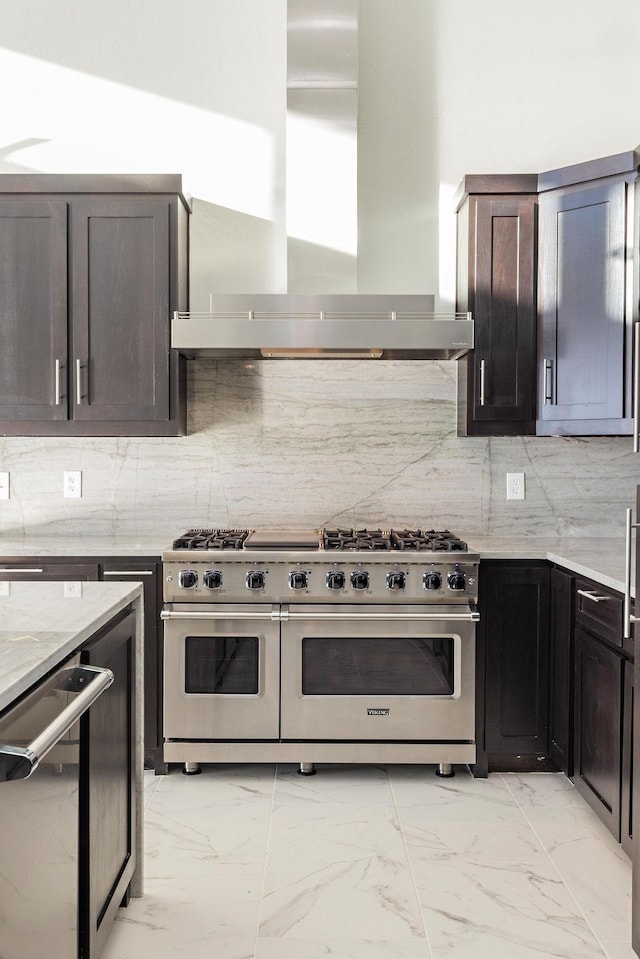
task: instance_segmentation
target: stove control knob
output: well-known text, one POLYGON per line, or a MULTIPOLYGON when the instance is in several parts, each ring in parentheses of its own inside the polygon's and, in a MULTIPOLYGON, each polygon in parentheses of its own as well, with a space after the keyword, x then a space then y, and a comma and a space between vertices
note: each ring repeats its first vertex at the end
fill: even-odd
POLYGON ((426 590, 440 590, 442 583, 442 578, 439 572, 432 571, 424 573, 423 578, 423 585, 426 590))
POLYGON ((203 585, 209 589, 220 589, 223 583, 223 573, 218 570, 206 570, 203 575, 203 585))
POLYGON ((196 586, 198 581, 198 575, 196 571, 187 569, 179 571, 178 582, 180 588, 192 588, 196 586))
POLYGON ((289 573, 289 587, 294 590, 299 590, 306 589, 308 585, 308 576, 307 572, 300 570, 296 570, 289 573))
POLYGON ((394 571, 392 572, 387 572, 386 577, 386 585, 389 590, 404 590, 406 583, 406 577, 404 572, 398 571, 394 571))
POLYGON ((365 571, 355 571, 351 573, 350 581, 352 588, 356 590, 366 590, 369 586, 369 573, 365 571))
POLYGON ((456 569, 455 571, 448 574, 447 581, 448 587, 452 590, 460 591, 465 589, 466 583, 465 574, 456 569))
POLYGON ((263 589, 265 585, 265 574, 263 571, 254 570, 247 572, 245 581, 247 589, 256 590, 263 589))
POLYGON ((342 590, 345 585, 345 576, 344 572, 337 570, 327 572, 326 577, 326 585, 329 590, 342 590))

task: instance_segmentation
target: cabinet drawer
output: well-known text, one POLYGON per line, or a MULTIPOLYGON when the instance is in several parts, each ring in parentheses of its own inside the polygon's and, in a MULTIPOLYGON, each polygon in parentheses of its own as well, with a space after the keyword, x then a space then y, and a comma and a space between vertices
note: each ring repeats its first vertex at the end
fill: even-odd
POLYGON ((622 595, 594 582, 586 580, 576 580, 575 601, 575 614, 576 622, 586 627, 599 638, 619 647, 623 645, 623 608, 624 600, 622 595))

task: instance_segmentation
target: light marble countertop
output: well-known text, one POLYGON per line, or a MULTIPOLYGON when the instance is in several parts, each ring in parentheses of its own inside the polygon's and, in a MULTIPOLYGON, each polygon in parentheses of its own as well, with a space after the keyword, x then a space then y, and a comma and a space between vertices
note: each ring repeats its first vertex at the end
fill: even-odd
POLYGON ((35 533, 22 536, 0 536, 0 558, 5 557, 92 557, 127 556, 131 558, 140 557, 160 557, 163 551, 171 547, 172 537, 116 535, 94 535, 90 536, 80 535, 44 535, 35 533))
MULTIPOLYGON (((470 549, 479 552, 481 559, 542 559, 550 561, 571 571, 621 592, 625 591, 625 546, 624 533, 618 538, 593 538, 579 537, 545 538, 534 537, 468 536, 467 542, 470 549)), ((635 563, 631 562, 632 584, 631 595, 635 595, 634 585, 635 563)))
POLYGON ((17 582, 2 584, 9 592, 0 595, 0 710, 8 706, 32 685, 88 639, 117 613, 130 603, 142 597, 142 588, 140 584, 126 582, 91 582, 73 583, 75 595, 65 596, 66 583, 60 582, 17 582))
MULTIPOLYGON (((624 532, 619 537, 605 538, 590 538, 577 536, 553 537, 534 537, 518 535, 513 537, 468 534, 464 537, 472 550, 480 554, 481 559, 546 559, 618 591, 624 592, 625 560, 624 532)), ((94 557, 127 556, 133 559, 137 557, 161 557, 162 553, 171 546, 171 538, 122 536, 46 536, 34 534, 23 537, 0 536, 0 564, 3 557, 94 557)))

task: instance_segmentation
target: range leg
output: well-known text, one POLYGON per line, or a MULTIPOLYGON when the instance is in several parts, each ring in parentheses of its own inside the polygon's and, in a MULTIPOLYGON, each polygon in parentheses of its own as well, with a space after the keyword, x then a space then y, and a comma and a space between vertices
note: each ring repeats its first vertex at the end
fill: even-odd
POLYGON ((444 763, 440 763, 438 768, 436 771, 436 776, 443 778, 451 778, 455 776, 455 773, 453 769, 452 764, 444 763))
POLYGON ((198 763, 192 762, 184 762, 183 774, 191 776, 193 775, 197 775, 201 773, 201 769, 198 763))
POLYGON ((311 776, 316 774, 315 764, 309 763, 301 762, 299 765, 298 774, 306 776, 311 776))

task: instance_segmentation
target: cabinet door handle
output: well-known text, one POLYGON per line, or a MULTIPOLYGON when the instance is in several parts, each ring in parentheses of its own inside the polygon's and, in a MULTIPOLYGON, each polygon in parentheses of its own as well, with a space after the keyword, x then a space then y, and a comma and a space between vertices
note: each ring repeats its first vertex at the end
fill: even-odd
POLYGON ((640 622, 640 618, 631 614, 631 551, 632 529, 639 529, 639 524, 632 523, 632 509, 628 508, 626 512, 625 533, 626 531, 625 544, 625 585, 624 600, 623 623, 623 636, 626 640, 631 638, 631 628, 634 622, 640 622))
POLYGON ((485 406, 485 359, 481 359, 480 364, 480 406, 485 406))
POLYGON ((55 395, 55 406, 60 405, 60 386, 61 380, 60 376, 61 372, 61 364, 59 359, 55 359, 55 364, 54 385, 55 395))
POLYGON ((45 569, 41 568, 26 568, 28 567, 16 568, 0 567, 0 573, 43 573, 45 569))
POLYGON ((577 594, 589 599, 596 603, 609 600, 611 597, 604 595, 600 595, 592 591, 578 589, 577 594))
POLYGON ((81 374, 81 361, 78 357, 76 360, 76 404, 79 406, 82 402, 81 374))
POLYGON ((634 365, 633 388, 633 451, 636 453, 640 452, 640 321, 634 322, 634 365))
POLYGON ((543 362, 544 378, 544 404, 553 404, 553 360, 545 358, 543 362))

